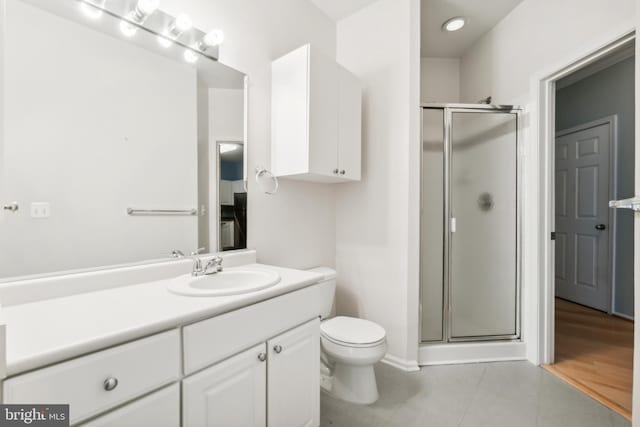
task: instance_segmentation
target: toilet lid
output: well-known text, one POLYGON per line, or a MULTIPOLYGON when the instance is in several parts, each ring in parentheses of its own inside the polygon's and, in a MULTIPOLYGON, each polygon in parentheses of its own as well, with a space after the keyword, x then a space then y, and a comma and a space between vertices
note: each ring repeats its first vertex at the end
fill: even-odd
POLYGON ((349 317, 340 316, 322 322, 320 328, 323 335, 331 340, 347 343, 359 345, 376 343, 384 339, 386 335, 385 331, 382 327, 375 323, 367 320, 349 317))

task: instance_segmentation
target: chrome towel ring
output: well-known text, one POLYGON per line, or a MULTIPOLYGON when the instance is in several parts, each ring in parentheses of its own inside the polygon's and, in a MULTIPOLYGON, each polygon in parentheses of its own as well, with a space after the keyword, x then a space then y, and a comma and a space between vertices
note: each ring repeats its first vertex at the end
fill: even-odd
POLYGON ((264 193, 268 195, 274 195, 278 192, 279 184, 278 179, 273 173, 261 166, 257 166, 256 169, 256 182, 261 189, 263 189, 264 193), (261 179, 265 177, 268 178, 273 182, 273 190, 264 190, 261 184, 261 179))

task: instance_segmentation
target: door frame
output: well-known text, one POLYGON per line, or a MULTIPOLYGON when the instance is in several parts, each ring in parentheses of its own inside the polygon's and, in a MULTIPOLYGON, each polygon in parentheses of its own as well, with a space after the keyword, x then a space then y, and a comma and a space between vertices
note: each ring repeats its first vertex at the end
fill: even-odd
MULTIPOLYGON (((618 162, 616 157, 618 142, 618 119, 617 115, 612 115, 556 132, 556 139, 560 137, 608 124, 610 141, 609 148, 608 200, 613 200, 617 198, 618 180, 617 181, 618 162)), ((616 271, 614 262, 615 258, 615 247, 617 227, 616 217, 615 213, 612 209, 608 209, 607 217, 609 238, 608 244, 609 248, 608 255, 608 267, 609 289, 607 293, 607 314, 614 314, 615 286, 616 271)), ((551 150, 550 156, 553 162, 551 170, 553 176, 551 176, 553 197, 551 201, 554 216, 553 221, 553 229, 555 232, 555 164, 555 150, 551 150)), ((555 245, 551 244, 554 246, 554 261, 551 265, 554 271, 553 279, 555 288, 555 245)))
POLYGON ((540 191, 538 213, 539 226, 537 231, 538 251, 538 264, 540 271, 537 308, 538 314, 538 323, 536 327, 538 334, 536 362, 544 364, 554 364, 555 351, 555 247, 550 237, 555 225, 555 149, 556 130, 555 125, 555 98, 556 83, 561 79, 601 59, 609 54, 634 42, 636 38, 635 27, 611 36, 607 41, 590 49, 585 54, 569 60, 552 71, 533 79, 532 88, 536 96, 537 114, 532 123, 533 133, 537 132, 538 138, 537 154, 539 167, 538 184, 540 191))

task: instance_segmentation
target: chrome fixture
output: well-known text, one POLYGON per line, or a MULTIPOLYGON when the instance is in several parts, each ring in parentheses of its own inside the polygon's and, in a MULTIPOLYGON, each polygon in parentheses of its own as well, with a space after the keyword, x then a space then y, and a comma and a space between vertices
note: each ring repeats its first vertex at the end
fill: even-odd
POLYGON ((3 206, 3 210, 9 211, 13 213, 17 212, 19 210, 19 206, 18 202, 11 202, 13 203, 3 206))
POLYGON ((176 249, 172 251, 172 257, 175 258, 182 258, 184 257, 184 253, 181 251, 176 249))
POLYGON ((631 198, 622 200, 610 201, 609 203, 609 207, 615 209, 630 209, 636 212, 640 212, 640 197, 631 198))
POLYGON ((159 0, 139 0, 133 10, 126 15, 126 20, 122 20, 120 24, 120 29, 123 34, 128 37, 132 37, 136 34, 138 29, 137 26, 144 24, 148 17, 154 13, 159 8, 159 0))
POLYGON ((204 38, 197 44, 197 49, 204 52, 210 48, 218 46, 223 43, 224 39, 224 32, 219 29, 214 29, 206 34, 204 38))
POLYGON ((179 210, 164 210, 160 209, 150 210, 141 209, 127 208, 127 214, 131 216, 197 216, 197 209, 179 210))
POLYGON ((274 195, 278 192, 279 184, 278 179, 273 173, 261 166, 256 167, 256 174, 255 178, 257 183, 259 187, 262 187, 261 182, 261 178, 266 177, 270 179, 273 183, 273 190, 264 190, 264 193, 268 195, 274 195))
POLYGON ((159 36, 158 39, 159 42, 162 46, 167 48, 171 46, 172 42, 176 40, 184 33, 190 30, 193 26, 192 22, 188 15, 184 14, 180 14, 179 16, 175 18, 170 26, 163 36, 159 36))
POLYGON ((216 256, 208 261, 206 265, 203 266, 201 258, 199 257, 200 253, 206 248, 199 248, 199 249, 191 253, 193 259, 192 276, 196 277, 204 275, 209 275, 216 274, 223 271, 223 258, 219 256, 216 256))
POLYGON ((112 391, 113 390, 117 387, 118 383, 118 382, 117 378, 111 377, 105 380, 103 384, 104 390, 108 391, 112 391))

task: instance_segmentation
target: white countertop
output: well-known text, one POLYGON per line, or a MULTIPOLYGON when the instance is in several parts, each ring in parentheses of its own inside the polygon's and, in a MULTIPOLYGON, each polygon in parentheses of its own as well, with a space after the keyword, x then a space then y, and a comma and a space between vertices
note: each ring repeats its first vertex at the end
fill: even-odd
POLYGON ((223 297, 192 297, 176 295, 165 289, 171 279, 155 281, 11 306, 2 309, 0 313, 0 324, 6 324, 6 351, 7 375, 11 376, 135 339, 221 314, 309 286, 320 281, 323 277, 316 273, 256 264, 242 265, 241 269, 264 269, 277 272, 281 277, 281 281, 273 287, 249 294, 223 297))

